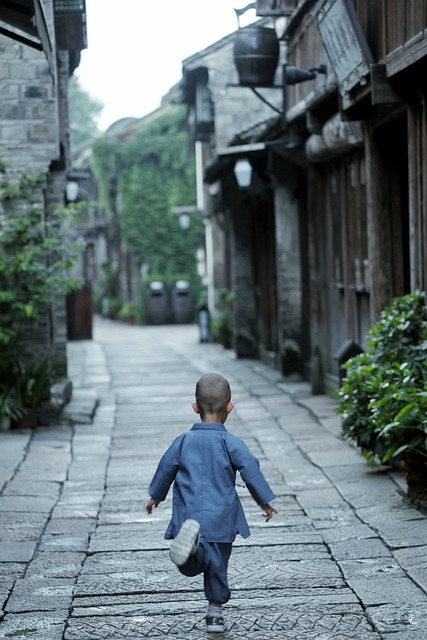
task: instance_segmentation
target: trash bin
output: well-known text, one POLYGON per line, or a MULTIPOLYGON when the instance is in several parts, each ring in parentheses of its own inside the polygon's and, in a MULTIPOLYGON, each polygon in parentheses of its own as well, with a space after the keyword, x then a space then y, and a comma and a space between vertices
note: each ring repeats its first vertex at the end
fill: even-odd
POLYGON ((148 324, 155 324, 155 325, 167 323, 169 318, 169 302, 167 292, 165 285, 162 281, 153 281, 148 284, 146 300, 147 320, 148 324))
POLYGON ((172 311, 173 321, 177 324, 184 324, 194 322, 195 316, 195 308, 193 295, 191 290, 190 283, 186 280, 177 280, 174 284, 172 291, 172 311))

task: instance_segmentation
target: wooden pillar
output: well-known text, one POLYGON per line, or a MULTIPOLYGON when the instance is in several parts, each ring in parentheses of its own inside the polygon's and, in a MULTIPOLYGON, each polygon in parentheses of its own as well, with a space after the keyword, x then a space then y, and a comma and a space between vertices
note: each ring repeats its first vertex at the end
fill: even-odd
POLYGON ((285 163, 279 159, 273 166, 276 172, 275 206, 276 218, 278 318, 279 348, 282 372, 286 375, 303 372, 305 352, 303 343, 308 341, 303 329, 304 316, 302 307, 303 303, 302 265, 300 227, 300 210, 304 206, 302 201, 303 195, 298 193, 298 169, 289 163, 285 163))
POLYGON ((410 272, 411 290, 425 290, 427 286, 427 164, 425 160, 427 152, 427 127, 426 104, 425 96, 423 96, 418 104, 410 106, 408 110, 408 162, 409 196, 410 244, 410 272))
POLYGON ((252 210, 250 199, 237 197, 233 203, 232 210, 233 243, 232 252, 232 288, 235 294, 234 305, 234 348, 238 358, 256 358, 259 354, 259 344, 257 328, 257 314, 255 288, 254 267, 252 210))
POLYGON ((384 188, 385 178, 382 158, 373 136, 373 131, 367 126, 366 137, 366 174, 367 208, 368 248, 370 283, 370 320, 371 326, 378 321, 381 312, 390 301, 393 295, 392 284, 391 245, 390 214, 384 188))

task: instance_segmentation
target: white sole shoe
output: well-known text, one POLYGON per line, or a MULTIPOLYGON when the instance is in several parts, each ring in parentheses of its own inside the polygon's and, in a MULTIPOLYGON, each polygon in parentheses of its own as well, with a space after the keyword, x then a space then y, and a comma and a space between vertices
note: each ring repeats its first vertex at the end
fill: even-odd
POLYGON ((177 536, 172 541, 169 552, 170 557, 173 563, 179 566, 184 564, 192 554, 196 552, 198 547, 200 526, 198 522, 191 519, 189 519, 184 521, 177 536))
POLYGON ((223 633, 225 630, 224 620, 222 616, 206 616, 206 631, 209 633, 223 633))

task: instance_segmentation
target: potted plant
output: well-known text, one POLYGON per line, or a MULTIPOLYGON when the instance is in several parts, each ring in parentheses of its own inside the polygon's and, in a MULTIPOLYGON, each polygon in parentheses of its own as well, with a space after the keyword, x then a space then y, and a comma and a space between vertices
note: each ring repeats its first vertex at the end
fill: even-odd
POLYGON ((129 301, 123 305, 120 311, 120 319, 128 323, 129 324, 134 325, 136 321, 137 313, 137 306, 135 302, 129 301))
POLYGON ((423 318, 424 293, 417 291, 395 299, 382 313, 380 321, 369 331, 367 345, 367 351, 352 358, 345 364, 346 376, 338 393, 337 411, 342 415, 343 434, 357 444, 367 459, 384 463, 399 460, 405 472, 409 497, 427 500, 427 321, 423 318))

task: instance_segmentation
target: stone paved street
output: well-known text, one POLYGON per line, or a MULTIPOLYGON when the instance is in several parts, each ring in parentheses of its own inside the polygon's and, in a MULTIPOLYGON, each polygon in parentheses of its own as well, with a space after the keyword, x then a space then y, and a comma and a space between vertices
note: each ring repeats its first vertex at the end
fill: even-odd
POLYGON ((243 485, 239 489, 253 535, 246 541, 236 540, 230 563, 230 579, 233 595, 225 609, 228 640, 270 640, 427 640, 427 519, 403 497, 404 481, 399 472, 369 467, 355 450, 342 440, 333 401, 323 396, 311 396, 306 383, 285 383, 279 373, 258 362, 237 360, 219 345, 199 344, 197 326, 133 327, 96 318, 93 340, 69 343, 69 372, 76 390, 59 425, 34 431, 0 432, 0 638, 26 638, 34 640, 109 640, 171 637, 184 640, 205 638, 204 617, 206 607, 200 578, 183 578, 170 561, 163 534, 170 515, 170 496, 150 518, 144 510, 149 482, 161 455, 173 438, 198 420, 190 406, 198 376, 209 371, 219 371, 230 380, 235 406, 226 427, 243 437, 260 460, 263 471, 276 494, 279 514, 267 525, 243 485), (90 423, 96 397, 99 405, 90 423))

